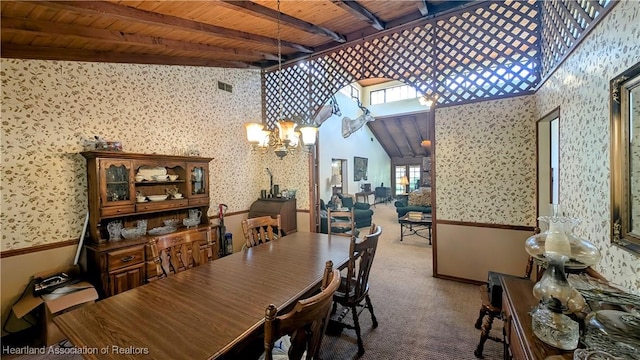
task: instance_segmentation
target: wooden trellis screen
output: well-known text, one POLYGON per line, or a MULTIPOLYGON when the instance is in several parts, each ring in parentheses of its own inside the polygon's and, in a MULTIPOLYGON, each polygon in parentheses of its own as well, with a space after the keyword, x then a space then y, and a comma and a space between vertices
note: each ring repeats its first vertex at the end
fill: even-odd
POLYGON ((282 68, 282 102, 279 101, 279 91, 277 70, 263 73, 264 115, 268 127, 273 127, 281 115, 287 117, 298 116, 303 119, 309 119, 341 88, 355 81, 368 78, 388 78, 402 81, 427 94, 437 96, 439 105, 460 104, 480 99, 489 99, 533 92, 543 79, 548 76, 585 35, 616 3, 610 0, 580 0, 518 1, 509 0, 498 2, 484 2, 440 18, 435 18, 420 24, 403 27, 390 33, 378 34, 302 62, 282 68), (280 115, 280 102, 283 108, 280 115))

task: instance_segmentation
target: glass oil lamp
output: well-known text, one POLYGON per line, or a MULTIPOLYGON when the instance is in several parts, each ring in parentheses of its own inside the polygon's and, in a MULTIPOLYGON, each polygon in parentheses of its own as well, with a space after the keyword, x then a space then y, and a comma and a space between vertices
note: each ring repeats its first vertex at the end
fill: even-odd
POLYGON ((537 219, 548 225, 546 231, 528 238, 525 243, 525 249, 529 254, 537 259, 547 263, 546 269, 540 281, 534 285, 533 294, 540 303, 537 308, 532 311, 532 326, 534 333, 539 339, 552 346, 565 350, 571 350, 577 347, 579 335, 579 325, 567 315, 581 311, 586 304, 584 299, 578 291, 569 284, 564 269, 583 269, 596 263, 600 257, 600 251, 588 241, 580 238, 573 234, 573 230, 580 220, 575 218, 560 216, 560 206, 554 205, 552 216, 542 216, 537 219))

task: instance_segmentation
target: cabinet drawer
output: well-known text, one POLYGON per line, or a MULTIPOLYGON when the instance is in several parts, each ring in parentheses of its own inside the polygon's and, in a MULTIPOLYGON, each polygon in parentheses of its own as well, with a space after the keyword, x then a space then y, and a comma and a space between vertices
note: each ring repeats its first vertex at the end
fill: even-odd
POLYGON ((189 199, 189 205, 191 206, 198 205, 202 205, 204 206, 209 205, 209 198, 207 197, 205 198, 193 198, 189 199))
POLYGON ((125 206, 122 206, 104 207, 100 209, 101 216, 104 217, 109 217, 121 215, 125 214, 134 213, 135 211, 135 205, 129 205, 125 206))
POLYGON ((166 210, 175 208, 179 208, 188 206, 188 200, 184 199, 182 200, 173 200, 153 202, 146 203, 136 204, 136 211, 139 212, 149 211, 166 210))
POLYGON ((144 245, 108 252, 107 255, 108 271, 111 272, 126 267, 141 263, 144 261, 145 247, 144 245))

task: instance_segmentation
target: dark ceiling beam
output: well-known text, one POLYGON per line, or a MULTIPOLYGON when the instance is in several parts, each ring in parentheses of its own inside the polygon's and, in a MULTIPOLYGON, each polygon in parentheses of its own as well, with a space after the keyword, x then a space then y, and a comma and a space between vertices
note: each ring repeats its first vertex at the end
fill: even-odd
MULTIPOLYGON (((398 155, 397 157, 403 157, 403 155, 395 140, 391 134, 391 132, 389 130, 389 126, 387 125, 387 121, 383 121, 382 123, 384 128, 384 132, 388 134, 391 141, 395 147, 398 155)), ((390 157, 394 157, 389 148, 389 151, 387 151, 390 157)))
POLYGON ((432 3, 428 8, 428 14, 423 14, 419 11, 391 20, 387 24, 387 28, 393 28, 399 26, 418 20, 427 20, 443 16, 447 14, 461 10, 468 10, 465 8, 477 5, 480 6, 487 1, 472 1, 446 1, 439 3, 432 3))
POLYGON ((4 32, 11 33, 28 33, 36 35, 45 36, 65 35, 84 40, 99 40, 106 43, 135 46, 139 46, 147 48, 160 48, 165 49, 215 53, 236 56, 247 56, 265 60, 273 60, 277 61, 277 55, 267 53, 241 49, 228 48, 204 44, 179 41, 156 37, 124 33, 122 32, 76 25, 14 18, 2 16, 0 26, 4 32))
MULTIPOLYGON (((278 21, 278 11, 255 3, 251 1, 225 0, 219 0, 220 4, 239 12, 271 21, 278 21)), ((286 14, 280 12, 280 20, 283 25, 291 27, 310 33, 330 38, 332 40, 342 43, 346 42, 346 37, 327 28, 307 22, 286 14)))
POLYGON ((407 146, 413 157, 416 157, 416 153, 414 152, 413 147, 408 141, 409 135, 406 130, 405 127, 403 127, 397 117, 396 119, 394 119, 395 124, 399 127, 401 131, 404 136, 402 138, 404 139, 407 146))
POLYGON ((297 53, 291 54, 284 64, 296 63, 306 58, 313 57, 313 58, 320 57, 327 53, 337 51, 363 41, 389 34, 399 32, 407 28, 418 26, 423 26, 433 19, 474 10, 485 5, 486 1, 456 1, 449 10, 443 10, 439 13, 435 13, 433 4, 431 7, 431 14, 425 17, 417 11, 413 14, 408 15, 388 22, 384 31, 378 31, 372 28, 367 28, 361 31, 357 31, 346 34, 347 42, 343 44, 329 43, 315 48, 315 53, 311 55, 303 53, 297 53))
MULTIPOLYGON (((200 22, 185 19, 169 15, 161 14, 113 3, 101 1, 42 1, 37 4, 54 8, 70 10, 80 14, 87 14, 139 22, 151 25, 158 25, 184 31, 192 31, 211 36, 219 36, 273 46, 278 46, 278 40, 264 36, 235 30, 200 22)), ((314 49, 303 45, 286 41, 281 41, 282 46, 288 47, 304 53, 313 53, 314 49)))
POLYGON ((411 121, 413 125, 413 130, 414 130, 416 134, 418 134, 420 141, 420 145, 423 150, 424 153, 423 156, 428 156, 427 150, 424 148, 422 148, 422 143, 425 139, 426 141, 428 139, 422 135, 424 134, 421 133, 417 124, 416 116, 412 116, 411 119, 411 121))
POLYGON ((429 6, 427 2, 427 0, 421 0, 418 6, 419 11, 422 16, 426 16, 429 15, 429 6))
MULTIPOLYGON (((404 157, 404 155, 400 149, 396 140, 393 136, 393 134, 389 129, 389 125, 387 125, 387 121, 386 120, 383 124, 385 129, 389 135, 393 144, 396 148, 397 153, 399 158, 400 157, 404 157)), ((398 120, 397 118, 393 118, 388 120, 389 123, 393 123, 396 127, 401 126, 398 124, 398 120)))
POLYGON ((246 63, 237 61, 212 60, 204 58, 167 56, 157 55, 144 55, 132 53, 118 53, 77 49, 63 49, 46 47, 26 46, 4 43, 2 45, 2 58, 9 58, 51 60, 79 61, 118 63, 153 64, 158 65, 173 65, 234 68, 259 68, 246 63))
POLYGON ((361 20, 365 21, 371 25, 375 29, 379 31, 385 30, 386 24, 380 19, 372 13, 357 2, 350 0, 331 0, 334 4, 347 11, 353 15, 361 20))

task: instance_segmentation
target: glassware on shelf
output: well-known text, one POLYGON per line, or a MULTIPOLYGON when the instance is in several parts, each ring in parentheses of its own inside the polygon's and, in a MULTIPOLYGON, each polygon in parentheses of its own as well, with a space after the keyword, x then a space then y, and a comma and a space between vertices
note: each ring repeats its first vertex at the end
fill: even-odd
POLYGON ((123 225, 122 221, 110 221, 107 226, 107 230, 109 234, 109 241, 117 241, 121 239, 121 231, 123 227, 123 225))
POLYGON ((588 314, 585 318, 584 334, 582 341, 588 349, 604 351, 611 355, 626 359, 640 359, 640 317, 629 312, 614 310, 599 310, 588 314))

